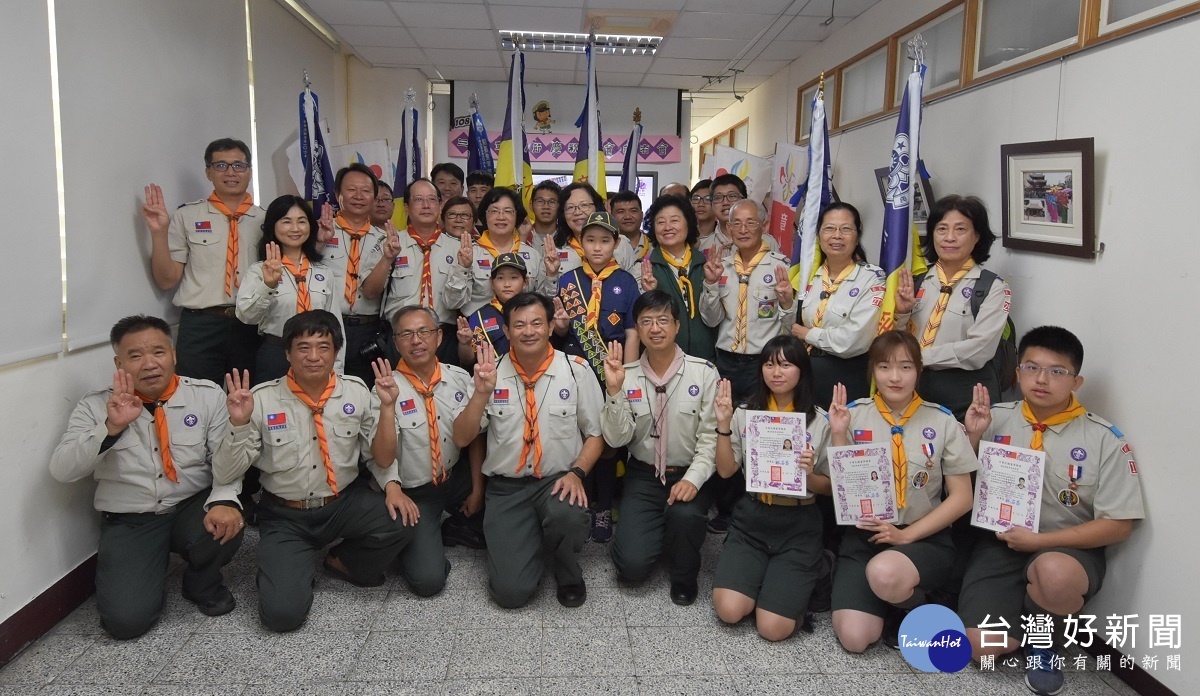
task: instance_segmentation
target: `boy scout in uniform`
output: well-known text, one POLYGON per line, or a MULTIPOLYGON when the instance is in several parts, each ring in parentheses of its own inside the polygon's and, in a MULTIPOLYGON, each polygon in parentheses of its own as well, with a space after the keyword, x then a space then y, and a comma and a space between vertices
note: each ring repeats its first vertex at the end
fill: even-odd
POLYGON ((459 319, 459 354, 460 364, 468 366, 474 364, 476 347, 488 342, 497 358, 509 352, 509 341, 504 329, 503 304, 527 288, 528 276, 525 263, 518 254, 508 253, 497 257, 491 271, 492 300, 468 316, 459 319))
POLYGON ((375 382, 380 406, 377 435, 373 438, 372 453, 376 462, 395 462, 405 498, 420 511, 412 542, 400 553, 400 567, 412 591, 419 596, 431 596, 443 590, 449 570, 440 532, 442 512, 462 513, 474 517, 482 508, 484 488, 481 452, 471 469, 457 465, 460 453, 452 438, 454 418, 462 411, 473 389, 470 375, 460 368, 438 362, 436 352, 441 333, 432 309, 412 305, 398 310, 393 318, 394 339, 401 359, 393 373, 386 364, 375 382))
POLYGON ((698 492, 714 471, 715 429, 714 401, 718 377, 715 368, 706 361, 685 355, 675 342, 679 325, 677 305, 665 291, 653 290, 641 296, 634 306, 637 330, 645 350, 639 361, 623 365, 621 343, 611 342, 606 367, 608 397, 603 410, 602 431, 609 446, 629 448, 621 510, 611 555, 621 577, 633 582, 644 581, 665 549, 669 555, 671 579, 670 596, 674 603, 688 606, 696 600, 701 547, 705 539, 709 497, 698 492))
POLYGON ((181 308, 177 351, 179 374, 220 383, 229 369, 253 369, 258 341, 256 329, 235 318, 234 306, 240 281, 256 257, 265 210, 255 205, 247 192, 251 179, 251 154, 244 142, 224 137, 207 145, 204 158, 206 177, 215 188, 207 199, 184 204, 172 216, 167 210, 161 188, 153 183, 146 187, 142 215, 152 235, 151 262, 155 282, 161 290, 177 289, 172 303, 181 308))
POLYGON ((233 558, 241 543, 244 523, 236 500, 240 485, 214 485, 209 459, 225 432, 227 417, 222 390, 209 381, 177 376, 168 323, 156 317, 134 316, 119 320, 110 333, 117 368, 112 389, 87 393, 72 413, 67 430, 52 456, 49 470, 55 479, 68 483, 92 474, 98 482, 93 503, 102 516, 96 575, 97 606, 103 628, 116 639, 132 639, 152 628, 162 611, 169 554, 174 550, 188 563, 183 575, 183 596, 210 617, 231 612, 236 602, 222 580, 221 568, 233 558))
POLYGON ((417 511, 404 505, 394 462, 383 470, 367 462, 385 495, 374 491, 359 478, 359 461, 367 452, 379 407, 361 379, 333 373, 333 360, 343 341, 336 316, 320 309, 297 314, 285 324, 283 337, 291 369, 286 377, 250 388, 246 375, 226 377, 230 428, 214 456, 214 478, 225 485, 238 481, 251 465, 260 470, 263 498, 259 507, 261 539, 258 547, 260 619, 272 631, 291 631, 302 625, 312 604, 315 561, 323 548, 339 538, 344 540, 325 557, 327 571, 358 586, 374 587, 384 583, 384 571, 411 537, 417 511))
POLYGON ((485 497, 484 530, 487 538, 491 597, 501 606, 511 608, 525 605, 535 592, 542 573, 542 543, 554 552, 558 602, 568 607, 582 606, 587 596, 578 556, 590 528, 583 482, 604 446, 599 418, 603 400, 598 382, 582 359, 570 357, 549 345, 553 305, 547 297, 523 292, 504 305, 505 323, 511 346, 509 355, 496 361, 489 345, 480 346, 474 377, 475 392, 455 422, 454 441, 460 448, 471 442, 482 429, 487 431, 487 458, 482 472, 489 477, 485 497))
MULTIPOLYGON (((1145 517, 1137 465, 1128 442, 1116 427, 1085 409, 1074 394, 1082 385, 1083 346, 1075 335, 1060 327, 1046 326, 1030 330, 1020 341, 1017 379, 1025 400, 988 406, 989 394, 979 385, 965 423, 973 446, 983 440, 1046 452, 1045 471, 1038 534, 1019 528, 980 537, 968 562, 958 606, 975 656, 1009 654, 1021 644, 1022 614, 1051 614, 1058 630, 1067 614, 1077 614, 1102 585, 1106 568, 1105 547, 1128 539, 1135 521, 1145 517)), ((1026 684, 1038 694, 1056 694, 1064 682, 1056 650, 1027 646, 1026 684)))

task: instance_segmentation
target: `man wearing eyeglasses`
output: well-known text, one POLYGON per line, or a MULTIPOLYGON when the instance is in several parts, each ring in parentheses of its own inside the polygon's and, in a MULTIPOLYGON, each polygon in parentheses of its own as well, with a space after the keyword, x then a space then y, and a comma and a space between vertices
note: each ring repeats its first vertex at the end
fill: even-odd
POLYGON ((209 144, 204 154, 205 175, 214 187, 208 198, 181 205, 172 216, 167 209, 162 189, 154 182, 146 186, 142 216, 151 234, 151 265, 155 284, 162 290, 176 289, 173 302, 182 310, 176 343, 178 374, 220 383, 230 369, 252 370, 259 341, 256 327, 244 324, 235 317, 234 306, 240 280, 255 261, 265 211, 254 204, 248 190, 251 180, 251 153, 243 141, 224 137, 209 144))
POLYGON ((459 367, 438 362, 436 351, 442 337, 435 312, 426 307, 410 305, 399 309, 393 318, 394 339, 400 358, 395 371, 377 376, 376 389, 380 405, 377 433, 373 438, 372 455, 377 463, 395 462, 402 488, 402 505, 418 512, 413 540, 399 555, 400 570, 413 592, 419 596, 431 596, 443 590, 450 568, 443 546, 444 533, 472 548, 484 548, 481 514, 484 492, 482 441, 475 447, 469 467, 460 465, 460 450, 452 439, 454 419, 464 408, 473 390, 471 375, 459 367), (443 525, 442 511, 451 513, 443 525))
POLYGON ((629 447, 621 511, 621 523, 617 525, 611 554, 621 579, 642 583, 651 573, 659 557, 666 553, 669 559, 671 600, 678 605, 691 605, 695 600, 710 497, 700 491, 715 469, 716 420, 714 408, 718 377, 712 363, 684 354, 675 341, 679 328, 678 307, 667 292, 653 289, 639 297, 633 308, 639 341, 645 348, 639 360, 624 364, 621 343, 612 343, 605 363, 607 399, 601 416, 604 440, 614 447, 629 447))
MULTIPOLYGON (((697 247, 708 257, 714 252, 721 256, 728 254, 735 244, 728 228, 731 221, 729 216, 734 205, 748 197, 746 185, 740 177, 734 174, 728 173, 713 178, 711 186, 711 209, 719 225, 708 237, 703 237, 697 247)), ((772 235, 764 235, 764 240, 773 252, 779 252, 779 245, 772 235)))
POLYGON ((552 238, 557 230, 557 212, 561 187, 550 178, 537 184, 533 190, 532 199, 533 214, 534 218, 530 234, 523 239, 523 243, 541 247, 547 234, 552 238))
POLYGON ((387 222, 391 220, 395 210, 395 206, 391 186, 382 181, 378 181, 377 190, 375 201, 371 211, 370 217, 372 225, 378 228, 383 229, 387 222))

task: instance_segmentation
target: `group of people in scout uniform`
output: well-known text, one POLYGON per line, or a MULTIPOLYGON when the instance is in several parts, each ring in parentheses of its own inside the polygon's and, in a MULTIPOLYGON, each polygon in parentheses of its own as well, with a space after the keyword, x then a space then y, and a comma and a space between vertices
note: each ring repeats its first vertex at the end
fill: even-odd
MULTIPOLYGON (((246 522, 259 524, 257 588, 261 621, 273 631, 294 630, 308 615, 318 560, 329 574, 359 586, 377 586, 395 569, 420 597, 440 593, 450 571, 445 544, 487 549, 490 596, 502 607, 521 607, 537 592, 549 548, 560 603, 573 608, 587 601, 579 554, 587 539, 607 543, 620 581, 642 584, 665 556, 673 603, 693 604, 706 532, 728 532, 714 579, 713 604, 722 622, 736 623, 753 614, 760 636, 781 641, 829 608, 841 646, 856 654, 893 633, 905 611, 934 600, 958 606, 977 656, 1017 650, 1022 613, 1073 614, 1102 586, 1105 546, 1122 541, 1144 515, 1136 462, 1120 431, 1079 405, 1083 345, 1065 328, 1039 326, 1021 339, 1015 378, 1022 400, 1002 403, 995 357, 1010 309, 1009 284, 983 267, 994 239, 981 201, 951 195, 933 204, 923 251, 933 268, 921 279, 902 273, 894 330, 878 328, 884 274, 862 252, 859 211, 845 202, 826 207, 817 226, 821 261, 813 278, 798 288, 741 179, 728 174, 660 195, 644 215, 638 197, 623 191, 606 203, 587 183, 537 187, 530 221, 520 195, 476 179, 469 199, 459 167, 445 163, 401 192, 410 224, 402 233, 392 225, 392 191, 361 164, 343 168, 334 182, 338 211, 287 194, 258 209, 249 196, 250 152, 242 142, 223 138, 204 152, 212 195, 168 213, 161 188, 148 185, 142 214, 151 233, 153 278, 182 308, 177 340, 161 318, 134 315, 115 323, 113 386, 82 398, 50 463, 55 479, 96 478, 95 506, 102 514, 97 590, 101 624, 116 638, 132 638, 150 629, 162 612, 167 555, 175 551, 187 561, 182 594, 205 614, 219 616, 235 607, 220 570, 237 552, 246 522), (951 533, 971 506, 975 451, 983 439, 1047 452, 1040 532, 951 533), (840 535, 831 515, 828 447, 871 442, 890 443, 898 481, 896 524, 866 517, 840 535), (797 459, 809 476, 807 497, 746 493, 744 431, 748 409, 805 413, 809 432, 797 459), (985 645, 978 626, 1004 619, 1010 639, 985 645)), ((1038 693, 1055 693, 1063 681, 1052 650, 1033 650, 1026 682, 1038 693)))

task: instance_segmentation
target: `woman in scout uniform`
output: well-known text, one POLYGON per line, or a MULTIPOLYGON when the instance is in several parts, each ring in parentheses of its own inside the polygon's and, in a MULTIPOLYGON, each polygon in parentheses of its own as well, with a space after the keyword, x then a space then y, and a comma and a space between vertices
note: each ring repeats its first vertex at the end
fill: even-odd
POLYGON ((703 284, 705 256, 696 248, 699 230, 695 212, 681 196, 668 195, 657 198, 647 213, 651 240, 655 246, 641 264, 640 285, 643 292, 662 289, 671 296, 677 307, 680 323, 676 341, 685 354, 712 362, 716 356, 716 330, 704 323, 699 311, 699 299, 703 284))
POLYGON ((877 334, 885 281, 881 268, 868 264, 861 243, 862 224, 859 210, 847 203, 839 202, 826 206, 818 220, 818 240, 822 262, 807 287, 806 297, 796 323, 790 328, 793 334, 808 344, 814 372, 816 404, 828 408, 835 384, 843 384, 850 402, 870 395, 870 387, 866 351, 877 334))
MULTIPOLYGON (((558 250, 558 256, 562 263, 561 272, 565 273, 578 267, 584 263, 584 254, 579 242, 584 225, 593 213, 605 210, 605 201, 591 185, 586 183, 577 182, 569 185, 563 189, 559 197, 558 218, 558 229, 554 237, 554 242, 558 250)), ((637 263, 634 249, 624 237, 620 237, 613 256, 621 268, 631 274, 637 263)))
POLYGON ((714 577, 713 604, 721 621, 735 624, 754 611, 758 635, 775 642, 790 637, 807 607, 820 572, 822 548, 822 519, 815 504, 814 492, 830 493, 829 477, 813 472, 814 450, 823 450, 829 437, 825 413, 814 406, 812 398, 813 378, 809 357, 802 342, 791 336, 778 336, 768 341, 759 355, 759 376, 750 403, 735 407, 730 380, 720 380, 715 401, 716 425, 716 468, 720 476, 727 479, 742 469, 745 459, 743 440, 747 409, 806 413, 808 442, 798 457, 807 474, 808 495, 802 498, 781 495, 743 494, 735 505, 731 524, 714 577))
POLYGON ((465 196, 455 196, 444 201, 440 217, 442 230, 456 239, 461 239, 462 234, 469 234, 472 240, 476 242, 478 232, 476 228, 475 219, 476 214, 474 207, 465 196))
MULTIPOLYGON (((283 327, 287 320, 301 312, 319 309, 328 311, 340 318, 340 287, 333 271, 322 259, 322 254, 317 251, 317 222, 308 204, 303 198, 289 194, 278 197, 268 206, 262 228, 263 235, 259 245, 259 261, 250 267, 238 291, 236 303, 237 317, 244 322, 257 325, 263 340, 258 351, 254 376, 256 384, 277 379, 287 374, 289 366, 282 341, 283 327)), ((343 364, 344 345, 336 358, 335 369, 340 372, 343 364)))
POLYGON ((938 200, 933 206, 927 224, 927 235, 922 243, 924 256, 931 267, 918 284, 903 271, 897 302, 896 326, 909 328, 919 340, 925 369, 920 384, 920 392, 931 400, 948 408, 961 420, 972 401, 974 385, 983 384, 994 398, 1000 397, 999 377, 992 362, 1006 326, 1010 308, 1011 293, 1007 282, 980 265, 988 259, 996 235, 990 230, 986 207, 979 198, 951 195, 938 200), (984 300, 974 299, 978 312, 973 312, 973 296, 985 294, 984 300))
POLYGON ((483 197, 479 210, 485 226, 473 250, 473 285, 471 297, 463 313, 467 315, 473 314, 490 301, 494 295, 490 283, 492 268, 499 256, 511 253, 519 255, 525 264, 531 291, 552 295, 557 287, 560 264, 557 252, 549 238, 544 238, 541 250, 520 241, 518 229, 527 217, 524 204, 516 192, 506 187, 490 189, 483 197))
MULTIPOLYGON (((964 432, 946 408, 923 400, 915 391, 922 368, 921 352, 916 339, 908 332, 888 331, 876 338, 868 351, 868 363, 878 392, 871 398, 860 399, 847 406, 844 386, 836 385, 828 416, 833 446, 882 442, 891 442, 898 519, 895 523, 864 517, 843 536, 832 596, 834 630, 845 650, 860 654, 881 637, 891 608, 909 610, 925 602, 926 593, 945 583, 951 574, 955 551, 949 526, 970 508, 973 496, 969 474, 978 469, 978 461, 964 432)), ((902 613, 892 611, 890 629, 898 629, 902 613)), ((823 460, 818 470, 828 474, 828 462, 823 460)))
MULTIPOLYGON (((604 362, 609 342, 616 341, 623 343, 626 355, 637 355, 639 344, 632 308, 640 293, 633 276, 621 269, 612 256, 620 235, 609 213, 601 211, 591 214, 580 234, 580 246, 585 256, 584 265, 563 273, 559 281, 558 299, 564 310, 555 320, 555 334, 567 337, 563 352, 585 358, 603 388, 605 382, 604 362)), ((591 538, 601 544, 610 541, 612 534, 611 506, 615 495, 617 452, 607 446, 588 481, 589 497, 594 503, 594 514, 591 538)))
POLYGON ((526 288, 528 275, 523 260, 517 254, 507 253, 496 258, 491 271, 491 287, 494 295, 490 302, 468 316, 458 318, 459 356, 463 366, 469 367, 474 363, 477 346, 488 343, 497 357, 505 355, 509 352, 509 341, 504 327, 503 304, 526 288))

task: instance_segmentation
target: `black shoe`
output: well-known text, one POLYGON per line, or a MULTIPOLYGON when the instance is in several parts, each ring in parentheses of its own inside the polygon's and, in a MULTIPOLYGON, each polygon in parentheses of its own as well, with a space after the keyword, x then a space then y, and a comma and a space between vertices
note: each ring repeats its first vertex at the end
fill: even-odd
POLYGON ((191 596, 186 589, 182 591, 182 596, 187 600, 195 604, 199 611, 204 614, 211 617, 221 616, 230 612, 235 608, 236 604, 235 600, 232 594, 226 586, 222 585, 218 588, 216 597, 208 601, 201 601, 191 596))
POLYGON ((821 565, 817 582, 810 598, 808 611, 819 613, 831 611, 831 601, 833 585, 833 575, 837 557, 831 551, 827 549, 822 551, 821 565))
POLYGON ((580 583, 568 585, 560 585, 557 590, 557 598, 560 604, 566 607, 573 608, 581 606, 585 603, 587 594, 585 583, 581 581, 580 583))
POLYGON ((882 636, 883 641, 886 646, 895 649, 899 649, 899 633, 900 627, 904 619, 908 614, 910 610, 905 610, 894 607, 889 607, 884 618, 884 626, 882 636))
POLYGON ((386 581, 386 577, 382 573, 377 580, 368 582, 357 579, 353 577, 348 573, 331 564, 331 558, 337 558, 331 550, 327 555, 323 562, 323 568, 329 575, 361 588, 375 588, 384 585, 386 581))
POLYGON ((707 532, 714 534, 727 534, 731 520, 731 515, 723 513, 719 513, 708 521, 707 526, 707 532))
POLYGON ((670 587, 670 596, 673 603, 682 606, 688 606, 694 603, 698 594, 698 588, 697 581, 672 581, 670 587))
POLYGON ((449 517, 442 525, 441 530, 443 545, 447 547, 462 546, 476 550, 486 549, 486 541, 483 535, 470 527, 467 523, 457 520, 453 517, 449 517))
POLYGON ((814 631, 814 615, 810 612, 806 612, 804 615, 799 627, 800 630, 808 634, 812 634, 814 631))

